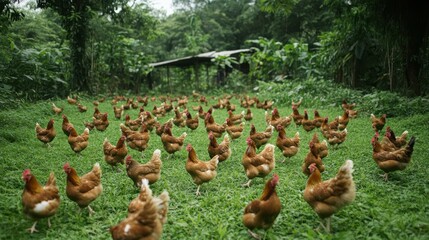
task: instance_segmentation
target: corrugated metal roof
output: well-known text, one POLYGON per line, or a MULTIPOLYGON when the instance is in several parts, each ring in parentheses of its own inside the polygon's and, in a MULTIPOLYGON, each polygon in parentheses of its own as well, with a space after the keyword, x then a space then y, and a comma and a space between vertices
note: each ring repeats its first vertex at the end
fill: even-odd
POLYGON ((253 50, 249 49, 240 49, 236 50, 231 50, 218 52, 214 51, 203 53, 193 56, 189 56, 181 58, 154 63, 150 63, 149 66, 156 67, 169 66, 184 67, 188 67, 193 65, 197 63, 204 63, 211 62, 211 59, 215 58, 219 56, 229 56, 234 55, 240 53, 250 52, 253 50))

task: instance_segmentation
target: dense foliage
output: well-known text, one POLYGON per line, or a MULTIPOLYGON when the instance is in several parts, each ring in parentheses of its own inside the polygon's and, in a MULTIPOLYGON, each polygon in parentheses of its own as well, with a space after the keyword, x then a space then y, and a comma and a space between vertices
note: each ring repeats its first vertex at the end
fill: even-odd
POLYGON ((393 91, 406 95, 427 95, 429 83, 428 32, 425 21, 426 6, 398 0, 392 2, 368 0, 355 2, 336 0, 256 0, 213 1, 197 0, 175 0, 176 11, 168 16, 151 8, 150 1, 110 0, 102 3, 74 1, 45 1, 29 2, 29 8, 21 9, 11 1, 2 1, 0 16, 8 21, 2 22, 2 33, 0 37, 0 87, 2 107, 12 106, 16 101, 53 98, 80 91, 96 94, 106 93, 155 91, 165 93, 189 93, 189 85, 203 93, 221 89, 245 92, 256 86, 258 81, 279 83, 291 80, 323 79, 368 92, 372 89, 393 91), (151 68, 149 63, 193 55, 204 52, 236 49, 251 48, 254 52, 240 57, 213 60, 213 64, 186 68, 151 68), (227 63, 244 63, 250 65, 249 74, 231 70, 227 63), (415 16, 409 13, 418 7, 415 16), (410 23, 414 28, 405 28, 410 23))

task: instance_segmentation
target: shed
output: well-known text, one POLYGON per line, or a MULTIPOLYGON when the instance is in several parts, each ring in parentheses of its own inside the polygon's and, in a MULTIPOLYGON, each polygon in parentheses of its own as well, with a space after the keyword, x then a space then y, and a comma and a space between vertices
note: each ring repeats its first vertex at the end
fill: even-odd
MULTIPOLYGON (((236 50, 219 51, 221 52, 214 51, 202 53, 197 55, 184 57, 165 61, 153 63, 148 64, 150 67, 159 68, 163 67, 167 68, 167 78, 169 78, 169 67, 187 68, 192 67, 195 69, 195 77, 198 82, 198 78, 199 80, 198 71, 201 64, 207 66, 206 71, 208 76, 208 67, 214 64, 212 60, 219 56, 236 57, 238 60, 241 53, 250 53, 254 50, 250 49, 240 49, 236 50)), ((234 65, 232 67, 245 73, 249 73, 249 67, 248 63, 238 64, 234 65)), ((229 69, 224 70, 218 69, 217 79, 218 83, 223 81, 227 73, 233 69, 229 69)))

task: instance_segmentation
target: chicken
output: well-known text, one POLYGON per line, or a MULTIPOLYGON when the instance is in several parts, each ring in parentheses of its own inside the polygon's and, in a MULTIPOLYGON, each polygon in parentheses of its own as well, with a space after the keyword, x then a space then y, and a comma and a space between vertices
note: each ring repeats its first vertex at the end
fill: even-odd
POLYGON ((95 100, 92 102, 95 107, 99 106, 99 101, 95 100))
POLYGON ((79 103, 77 103, 77 105, 78 111, 82 113, 87 111, 87 107, 79 103))
POLYGON ((302 96, 299 101, 295 103, 292 99, 291 103, 292 107, 294 107, 299 108, 302 102, 302 98, 303 100, 302 96))
POLYGON ((317 111, 319 110, 314 110, 314 119, 313 121, 316 128, 320 128, 323 122, 324 122, 324 118, 320 116, 319 112, 317 111))
POLYGON ((155 126, 155 131, 158 136, 162 136, 162 134, 164 131, 166 125, 168 125, 170 128, 170 130, 173 126, 172 120, 173 120, 172 118, 168 120, 168 121, 161 125, 159 122, 156 122, 154 126, 155 126))
POLYGON ((143 106, 147 106, 148 102, 148 96, 140 97, 142 96, 137 96, 137 99, 136 99, 138 102, 143 104, 143 106))
POLYGON ((338 117, 338 130, 342 131, 343 130, 347 127, 349 120, 349 110, 345 110, 343 114, 343 115, 338 117))
POLYGON ((117 166, 118 163, 123 164, 124 164, 124 159, 128 153, 128 151, 127 147, 125 143, 126 137, 125 135, 122 135, 119 139, 116 145, 116 146, 110 143, 106 137, 103 143, 103 148, 104 158, 107 164, 111 165, 112 169, 117 166))
POLYGON ((56 131, 54 127, 54 121, 55 120, 51 119, 50 120, 48 123, 46 128, 42 128, 39 124, 40 123, 36 123, 35 129, 36 133, 36 137, 42 142, 47 145, 50 146, 49 143, 53 141, 56 136, 56 131))
POLYGON ((131 130, 136 131, 140 128, 142 122, 142 118, 140 117, 135 120, 131 120, 130 116, 127 114, 125 117, 125 126, 126 126, 131 129, 131 130))
POLYGON ((197 115, 196 114, 194 118, 193 119, 189 111, 186 111, 186 118, 185 123, 188 128, 192 130, 194 130, 198 128, 199 124, 199 120, 197 115))
POLYGON ((234 124, 238 124, 242 122, 242 120, 240 120, 244 117, 244 113, 246 112, 243 111, 239 114, 234 115, 231 109, 230 111, 229 109, 228 114, 228 119, 234 124))
POLYGON ((199 160, 193 147, 189 143, 186 148, 188 152, 188 156, 187 161, 185 167, 186 171, 190 174, 195 184, 198 185, 196 195, 201 195, 199 190, 201 185, 212 180, 216 177, 217 173, 217 168, 219 161, 219 155, 216 155, 206 162, 199 160))
POLYGON ((251 108, 247 108, 246 114, 244 115, 244 119, 247 121, 251 121, 253 118, 253 114, 250 109, 251 108))
POLYGON ((53 102, 52 105, 52 111, 57 115, 58 115, 63 112, 64 109, 62 108, 57 107, 53 102))
POLYGON ((70 123, 66 115, 63 114, 62 116, 63 120, 62 125, 62 129, 65 135, 66 134, 68 137, 69 135, 70 134, 68 130, 70 128, 68 127, 73 127, 73 124, 70 123))
POLYGON ((302 119, 305 117, 299 113, 298 108, 296 105, 293 105, 292 108, 293 111, 291 116, 292 116, 293 119, 296 126, 298 126, 302 125, 302 119))
POLYGON ((241 136, 244 129, 245 122, 242 122, 238 125, 234 125, 234 123, 229 119, 231 118, 227 118, 226 121, 226 130, 229 135, 233 140, 238 138, 241 136))
POLYGON ((147 179, 149 182, 149 184, 152 184, 159 180, 161 176, 161 169, 162 165, 161 156, 161 151, 157 148, 153 153, 151 160, 144 164, 141 164, 132 158, 130 155, 126 157, 126 169, 128 177, 133 181, 136 187, 140 187, 142 179, 147 179))
POLYGON ((228 101, 227 100, 226 106, 226 110, 229 111, 235 111, 236 110, 236 106, 233 104, 232 104, 228 101))
POLYGON ((353 160, 346 160, 344 164, 340 168, 336 176, 328 180, 322 182, 321 174, 315 163, 311 164, 309 167, 311 174, 308 179, 304 193, 304 199, 318 215, 322 219, 327 219, 326 227, 321 221, 322 228, 323 226, 327 232, 330 232, 330 228, 331 216, 347 205, 348 205, 354 201, 356 194, 356 188, 354 183, 352 174, 353 172, 353 160))
POLYGON ((261 108, 266 110, 271 109, 274 103, 273 101, 263 100, 265 101, 258 103, 257 101, 257 108, 261 108))
POLYGON ((123 112, 123 108, 122 106, 120 107, 113 106, 113 109, 115 118, 119 120, 120 119, 121 119, 123 112))
POLYGON ((212 132, 211 131, 208 135, 209 140, 208 151, 210 158, 212 158, 216 155, 220 156, 219 157, 219 162, 225 161, 227 159, 231 156, 232 151, 230 147, 230 140, 228 134, 225 134, 223 141, 219 144, 218 145, 217 141, 212 132))
POLYGON ((186 106, 186 105, 188 102, 188 98, 189 97, 185 96, 184 97, 178 100, 178 106, 186 106))
POLYGON ((167 124, 164 129, 164 133, 161 136, 161 140, 163 144, 164 149, 170 154, 173 154, 181 149, 183 145, 183 143, 188 133, 184 132, 180 135, 182 136, 176 137, 175 138, 172 134, 171 129, 167 124))
MULTIPOLYGON (((139 212, 144 206, 148 201, 152 195, 152 191, 149 186, 149 182, 147 178, 143 178, 139 184, 140 188, 140 192, 138 196, 130 202, 129 206, 128 207, 128 217, 139 213, 139 212)), ((163 224, 166 223, 167 219, 168 207, 169 200, 170 200, 168 192, 164 190, 162 194, 157 197, 165 203, 165 207, 162 212, 161 210, 160 213, 161 221, 163 224)))
POLYGON ((278 125, 277 127, 278 135, 276 142, 276 146, 281 150, 284 157, 286 158, 290 158, 298 153, 299 150, 300 136, 299 132, 296 132, 295 136, 292 138, 288 138, 286 135, 285 129, 282 125, 278 125))
POLYGON ((130 129, 128 129, 125 125, 121 123, 120 126, 122 133, 126 135, 126 141, 128 146, 133 149, 142 152, 148 147, 148 143, 150 139, 150 133, 148 129, 147 128, 145 123, 142 123, 141 127, 139 131, 134 131, 130 129))
POLYGON ((109 125, 108 116, 108 114, 107 113, 103 113, 100 119, 97 119, 93 117, 93 121, 95 128, 99 131, 105 131, 109 125))
POLYGON ((267 144, 261 152, 257 154, 256 151, 256 146, 254 141, 250 137, 246 139, 247 143, 247 148, 242 158, 242 164, 244 168, 246 175, 249 180, 246 184, 242 185, 249 187, 251 182, 253 178, 258 177, 265 177, 274 169, 275 165, 275 157, 274 150, 275 146, 271 144, 267 144))
POLYGON ((322 133, 332 130, 338 130, 339 122, 338 123, 338 118, 335 118, 332 122, 328 122, 328 118, 326 117, 325 117, 323 122, 320 128, 321 128, 322 133))
POLYGON ((317 150, 317 152, 321 159, 325 158, 328 154, 328 148, 327 144, 328 144, 326 140, 323 140, 321 143, 318 138, 318 134, 316 133, 314 133, 313 138, 312 136, 311 142, 313 142, 317 150))
POLYGON ((209 113, 207 113, 205 118, 206 128, 207 133, 212 132, 213 132, 213 135, 217 138, 221 137, 221 135, 225 132, 226 128, 226 123, 221 125, 215 122, 213 116, 209 113))
POLYGON ((414 135, 410 140, 406 146, 394 151, 386 151, 381 148, 381 144, 378 140, 378 133, 372 139, 371 143, 373 147, 373 156, 372 154, 373 159, 381 170, 385 172, 384 176, 384 180, 387 181, 388 179, 388 173, 393 171, 400 170, 404 170, 410 162, 414 147, 415 141, 414 135))
POLYGON ((314 120, 311 120, 309 119, 307 110, 304 110, 304 117, 301 121, 301 123, 305 131, 309 132, 313 130, 316 126, 314 122, 314 120))
POLYGON ((148 130, 151 131, 154 127, 157 121, 157 118, 152 116, 149 111, 146 111, 144 116, 143 121, 146 125, 148 130))
POLYGON ((118 224, 110 228, 112 239, 119 240, 126 240, 147 239, 156 240, 161 239, 164 224, 167 220, 168 207, 170 198, 168 192, 164 191, 159 197, 153 197, 152 193, 146 181, 142 186, 139 196, 130 203, 129 210, 132 209, 136 212, 129 213, 127 217, 118 224))
POLYGON ((396 148, 400 148, 406 145, 407 143, 407 139, 408 131, 404 131, 401 135, 402 136, 396 137, 396 136, 393 131, 394 130, 391 130, 390 126, 387 126, 386 131, 387 134, 388 132, 388 137, 390 141, 394 144, 396 148))
POLYGON ((202 107, 200 105, 198 109, 198 114, 199 118, 203 119, 204 120, 205 120, 206 114, 206 112, 204 112, 202 107))
POLYGON ((93 116, 95 119, 101 119, 103 115, 104 114, 100 112, 97 106, 96 108, 95 106, 93 116))
POLYGON ((87 128, 85 128, 84 132, 80 135, 79 136, 74 128, 75 127, 70 126, 67 130, 71 133, 70 134, 68 137, 68 142, 71 148, 75 153, 80 154, 80 152, 84 150, 88 145, 89 133, 89 129, 87 128))
POLYGON ((90 122, 84 121, 83 124, 85 127, 86 128, 88 128, 91 132, 94 128, 95 127, 93 122, 90 122))
POLYGON ((271 227, 279 214, 281 210, 281 203, 279 198, 276 192, 276 187, 279 181, 279 178, 277 174, 274 174, 273 177, 266 182, 263 192, 260 198, 252 201, 245 207, 243 216, 242 221, 244 225, 248 228, 248 233, 256 239, 261 239, 261 237, 252 231, 255 228, 260 228, 267 229, 271 227))
POLYGON ((343 99, 342 102, 341 106, 344 111, 349 110, 353 110, 356 105, 355 103, 349 104, 347 103, 346 99, 343 99))
POLYGON ((77 203, 81 209, 87 207, 89 211, 90 215, 95 213, 89 205, 92 202, 101 194, 103 189, 101 181, 101 177, 102 173, 99 163, 95 163, 91 171, 82 176, 79 177, 75 169, 68 164, 70 163, 66 163, 63 167, 64 171, 67 175, 66 195, 69 199, 77 203))
POLYGON ((302 171, 305 175, 309 176, 311 173, 309 167, 313 162, 320 172, 324 172, 325 168, 325 167, 319 154, 319 151, 315 143, 314 142, 310 142, 309 144, 309 148, 310 150, 306 156, 302 165, 302 171))
POLYGON ((265 144, 269 141, 272 136, 274 129, 274 127, 270 125, 266 128, 264 132, 256 132, 256 129, 253 123, 251 126, 250 132, 250 136, 249 136, 254 143, 255 143, 257 148, 265 144))
POLYGON ((372 127, 374 130, 374 131, 378 132, 382 130, 386 122, 386 114, 384 114, 379 118, 378 118, 373 114, 371 114, 372 127))
POLYGON ((182 114, 179 109, 180 108, 176 108, 174 109, 175 117, 173 119, 173 124, 177 126, 178 127, 185 127, 185 120, 182 115, 182 114))
POLYGON ((33 175, 29 169, 25 169, 22 174, 22 178, 25 183, 25 186, 22 195, 22 200, 23 212, 28 216, 36 220, 30 229, 28 229, 30 233, 37 232, 36 225, 39 219, 44 218, 48 218, 48 225, 50 228, 51 225, 49 217, 53 216, 57 211, 60 204, 60 198, 59 191, 56 184, 56 179, 53 172, 51 172, 47 182, 46 182, 45 186, 41 186, 34 175, 33 175))
POLYGON ((72 105, 75 105, 77 102, 77 97, 73 98, 72 98, 69 96, 67 96, 67 102, 72 105))
POLYGON ((358 114, 358 111, 357 110, 353 110, 349 109, 348 111, 349 115, 349 118, 356 118, 358 114))
POLYGON ((272 112, 271 118, 269 122, 269 125, 271 125, 276 129, 278 125, 282 125, 285 129, 286 128, 290 125, 291 121, 290 117, 280 117, 280 115, 277 108, 274 108, 272 112))
POLYGON ((166 112, 164 108, 164 107, 161 106, 161 107, 154 106, 152 112, 153 115, 157 117, 161 117, 165 116, 166 112))
POLYGON ((327 138, 329 144, 334 146, 336 148, 346 140, 347 133, 348 133, 347 129, 342 130, 344 131, 340 131, 330 130, 322 132, 325 138, 327 138))

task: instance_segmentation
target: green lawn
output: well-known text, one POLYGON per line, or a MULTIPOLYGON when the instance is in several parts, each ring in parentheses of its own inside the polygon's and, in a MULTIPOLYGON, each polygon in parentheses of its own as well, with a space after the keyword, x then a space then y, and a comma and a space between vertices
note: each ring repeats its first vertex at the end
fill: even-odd
MULTIPOLYGON (((137 196, 138 191, 126 174, 125 167, 121 165, 122 172, 113 171, 104 160, 102 144, 105 137, 115 144, 120 136, 119 124, 124 121, 114 119, 110 98, 99 106, 100 112, 108 112, 110 125, 105 132, 91 131, 88 147, 79 158, 71 149, 61 129, 62 118, 51 113, 51 102, 40 102, 15 109, 0 112, 0 168, 1 172, 0 229, 0 239, 110 239, 109 227, 115 225, 126 217, 128 203, 137 196), (52 170, 56 176, 61 198, 60 208, 55 216, 51 218, 52 227, 48 229, 46 219, 42 219, 37 226, 38 232, 31 235, 25 230, 34 222, 22 214, 21 197, 24 184, 21 178, 21 172, 29 167, 43 185, 52 170), (104 190, 101 196, 90 205, 96 213, 90 217, 86 209, 80 212, 76 204, 67 198, 65 193, 66 175, 61 168, 66 161, 81 174, 88 172, 95 162, 100 162, 103 172, 102 181, 104 190), (34 126, 38 121, 44 128, 50 118, 54 118, 57 135, 50 149, 35 138, 34 126)), ((391 173, 387 183, 380 176, 381 172, 372 159, 372 147, 370 143, 373 134, 369 114, 362 114, 356 119, 351 120, 347 128, 349 133, 346 142, 335 150, 330 148, 329 156, 324 159, 326 170, 322 176, 324 180, 333 177, 347 158, 355 162, 354 178, 358 193, 354 202, 337 213, 332 220, 332 234, 315 232, 319 224, 319 219, 302 197, 307 178, 301 171, 301 164, 308 151, 308 143, 314 132, 319 132, 319 138, 323 139, 318 129, 308 133, 292 124, 285 130, 290 137, 298 130, 301 135, 300 153, 283 163, 277 162, 274 170, 280 177, 280 183, 277 189, 283 208, 273 227, 264 236, 264 231, 257 231, 268 239, 429 239, 429 172, 426 167, 429 157, 429 114, 394 118, 388 118, 387 123, 398 136, 404 129, 417 138, 411 162, 406 170, 391 173)), ((243 136, 231 143, 232 157, 219 165, 217 178, 201 187, 202 196, 195 196, 196 187, 185 169, 187 153, 184 148, 168 159, 159 137, 153 131, 143 159, 140 153, 130 148, 128 153, 141 162, 147 162, 155 149, 161 149, 162 168, 161 179, 150 187, 156 196, 166 189, 171 199, 167 222, 163 232, 163 239, 249 239, 241 220, 244 207, 252 200, 260 196, 265 182, 261 179, 254 180, 250 188, 244 188, 240 185, 247 180, 241 162, 246 146, 245 140, 249 133, 250 124, 246 124, 243 136)), ((185 130, 188 134, 184 144, 192 143, 200 159, 208 160, 207 147, 209 143, 202 119, 196 131, 173 126, 173 135, 179 135, 185 130)), ((84 130, 83 122, 91 120, 93 112, 92 99, 86 99, 81 102, 89 108, 87 113, 79 113, 76 106, 69 105, 65 100, 54 101, 57 106, 65 107, 64 112, 80 134, 84 130)), ((320 115, 332 118, 341 114, 340 102, 325 108, 319 108, 320 115)), ((253 122, 259 132, 265 128, 264 111, 255 108, 253 122)), ((215 122, 223 122, 228 115, 225 109, 214 111, 215 122)), ((281 116, 292 113, 290 106, 278 106, 281 116)), ((125 112, 133 119, 137 117, 138 109, 125 112)), ((160 101, 150 102, 145 109, 150 111, 160 101)), ((315 106, 305 106, 305 98, 300 113, 306 107, 311 113, 315 106)), ((283 160, 280 150, 276 148, 276 160, 283 160)), ((158 121, 163 122, 174 116, 172 112, 158 121)), ((242 110, 237 99, 231 100, 238 108, 236 113, 242 110)), ((189 108, 192 115, 197 113, 190 108, 198 103, 190 101, 189 108)), ((270 142, 274 144, 277 137, 276 132, 270 142)), ((210 99, 210 104, 215 104, 216 100, 210 99)))

